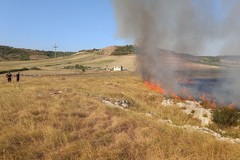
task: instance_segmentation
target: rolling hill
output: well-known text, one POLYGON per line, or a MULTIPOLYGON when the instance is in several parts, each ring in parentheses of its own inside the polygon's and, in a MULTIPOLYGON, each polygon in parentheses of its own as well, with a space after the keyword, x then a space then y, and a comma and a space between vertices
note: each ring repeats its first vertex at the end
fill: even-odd
MULTIPOLYGON (((24 49, 17 49, 12 47, 0 46, 0 55, 1 59, 0 64, 0 74, 5 73, 9 71, 15 72, 20 71, 25 74, 31 74, 52 75, 56 73, 59 74, 82 74, 82 69, 87 72, 105 72, 111 70, 115 66, 123 66, 124 70, 132 71, 136 71, 137 67, 137 63, 136 60, 137 54, 134 54, 134 46, 130 45, 125 46, 111 46, 101 49, 81 50, 76 53, 70 52, 57 52, 57 58, 51 58, 55 56, 53 51, 44 51, 24 49), (27 58, 23 61, 23 57, 27 58)), ((217 73, 220 69, 228 67, 233 67, 239 69, 240 59, 238 56, 195 56, 188 54, 181 54, 170 51, 160 50, 159 51, 164 51, 169 57, 169 65, 173 64, 178 65, 183 65, 188 68, 199 76, 205 76, 205 73, 215 76, 216 75, 211 73, 217 73)), ((158 56, 161 58, 161 55, 158 56)))
MULTIPOLYGON (((0 61, 9 60, 20 60, 24 61, 31 60, 40 59, 53 58, 54 56, 54 51, 45 51, 35 50, 20 48, 16 48, 8 46, 4 46, 0 45, 0 61)), ((74 52, 57 52, 57 55, 60 56, 64 56, 74 54, 74 52)))

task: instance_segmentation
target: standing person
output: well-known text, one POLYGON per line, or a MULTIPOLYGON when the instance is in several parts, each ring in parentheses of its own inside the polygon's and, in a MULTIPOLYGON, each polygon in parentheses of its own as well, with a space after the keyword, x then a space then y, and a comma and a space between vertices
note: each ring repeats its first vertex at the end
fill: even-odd
POLYGON ((10 81, 11 83, 12 75, 9 71, 6 75, 6 77, 9 83, 10 81))
POLYGON ((20 79, 20 75, 19 71, 16 75, 16 80, 18 83, 20 79))

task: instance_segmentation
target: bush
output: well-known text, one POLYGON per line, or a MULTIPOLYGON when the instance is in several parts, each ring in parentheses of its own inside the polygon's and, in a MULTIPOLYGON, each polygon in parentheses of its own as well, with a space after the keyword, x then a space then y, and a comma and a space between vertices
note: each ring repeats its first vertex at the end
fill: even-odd
POLYGON ((81 65, 77 64, 74 66, 65 66, 64 69, 78 69, 83 71, 84 73, 86 69, 87 68, 81 65))
POLYGON ((34 67, 30 68, 30 70, 41 70, 41 69, 37 67, 34 67))
POLYGON ((211 65, 219 65, 220 61, 220 57, 219 56, 213 57, 215 56, 202 56, 199 60, 200 63, 211 65))
POLYGON ((17 72, 30 70, 27 68, 22 68, 20 69, 14 69, 2 71, 0 71, 0 74, 4 74, 10 72, 17 72))
POLYGON ((85 67, 81 65, 77 64, 75 65, 75 69, 79 69, 83 71, 84 73, 85 71, 85 67))
POLYGON ((113 51, 112 55, 128 55, 133 53, 134 51, 134 46, 132 45, 128 45, 124 46, 118 46, 114 52, 113 51))
MULTIPOLYGON (((15 48, 7 46, 4 46, 0 45, 0 58, 7 60, 24 60, 22 61, 30 60, 30 56, 33 55, 45 55, 51 58, 54 58, 55 56, 55 52, 53 51, 44 51, 27 49, 15 48)), ((74 54, 74 52, 56 52, 56 56, 58 57, 70 55, 74 54)))
POLYGON ((225 126, 236 126, 240 124, 240 112, 238 110, 227 108, 229 107, 222 107, 224 108, 220 108, 213 111, 213 122, 217 123, 218 125, 225 126))
POLYGON ((25 61, 30 60, 30 57, 28 53, 23 53, 21 54, 20 55, 20 60, 25 61))

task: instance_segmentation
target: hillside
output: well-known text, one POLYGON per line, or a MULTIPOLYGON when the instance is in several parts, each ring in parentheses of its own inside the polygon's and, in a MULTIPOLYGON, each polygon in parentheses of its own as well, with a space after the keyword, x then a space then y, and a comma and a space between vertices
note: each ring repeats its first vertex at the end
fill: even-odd
MULTIPOLYGON (((35 50, 20 48, 16 48, 8 46, 4 46, 0 45, 0 61, 18 61, 37 60, 51 58, 52 58, 55 56, 55 52, 53 51, 35 50)), ((124 55, 129 55, 133 54, 134 48, 132 45, 128 45, 124 46, 111 46, 101 49, 97 49, 81 50, 77 53, 80 54, 90 54, 109 55, 119 55, 117 56, 124 55)), ((57 51, 56 54, 57 57, 69 56, 70 55, 75 54, 75 52, 65 52, 57 51)))
POLYGON ((92 53, 102 55, 115 55, 117 56, 130 55, 134 54, 134 46, 132 45, 126 45, 124 46, 109 46, 101 49, 97 49, 93 48, 95 49, 85 50, 81 50, 77 53, 81 54, 86 53, 90 53, 90 54, 92 53))
POLYGON ((2 47, 3 56, 7 55, 6 59, 15 59, 13 60, 4 60, 0 61, 0 73, 15 72, 19 71, 23 74, 28 74, 33 75, 37 74, 46 75, 50 75, 54 74, 56 69, 57 74, 80 74, 83 67, 86 72, 100 72, 110 70, 115 66, 123 66, 125 70, 133 71, 136 69, 135 56, 132 51, 132 46, 117 46, 113 47, 108 47, 101 49, 82 50, 74 54, 70 53, 61 52, 57 52, 57 58, 48 58, 53 56, 54 52, 37 51, 22 49, 17 49, 9 47, 2 47), (18 60, 17 56, 20 56, 19 51, 22 51, 24 55, 26 51, 26 54, 31 55, 31 60, 24 61, 18 60), (82 66, 80 68, 75 66, 82 66))
MULTIPOLYGON (((7 60, 23 60, 21 61, 31 60, 40 59, 53 58, 55 53, 52 51, 45 51, 35 50, 19 48, 15 48, 7 46, 1 46, 0 44, 0 61, 7 60)), ((58 57, 70 55, 75 53, 72 52, 57 52, 57 55, 58 57)))
MULTIPOLYGON (((100 72, 107 72, 111 70, 114 66, 123 66, 123 69, 129 71, 136 71, 137 67, 137 63, 136 60, 137 54, 133 54, 134 46, 130 45, 125 46, 111 46, 101 49, 82 50, 74 54, 70 53, 66 54, 63 52, 58 52, 56 59, 52 58, 48 58, 53 56, 55 52, 43 52, 32 50, 22 50, 25 51, 31 52, 31 60, 23 61, 15 60, 18 58, 12 58, 13 60, 4 60, 0 61, 0 74, 5 73, 9 71, 14 72, 19 71, 23 74, 36 75, 51 75, 55 74, 55 71, 58 75, 67 74, 83 74, 83 69, 85 73, 100 72)), ((240 58, 237 56, 219 56, 215 57, 207 56, 195 56, 188 54, 178 54, 174 52, 168 51, 164 51, 169 57, 169 65, 174 65, 183 66, 192 72, 196 78, 207 77, 211 76, 215 78, 221 76, 219 70, 230 67, 240 68, 240 58)), ((12 53, 8 55, 12 57, 17 49, 9 47, 2 47, 6 49, 5 53, 12 53)), ((180 72, 182 75, 187 74, 184 70, 180 72)), ((159 58, 161 58, 162 54, 159 54, 159 58)))

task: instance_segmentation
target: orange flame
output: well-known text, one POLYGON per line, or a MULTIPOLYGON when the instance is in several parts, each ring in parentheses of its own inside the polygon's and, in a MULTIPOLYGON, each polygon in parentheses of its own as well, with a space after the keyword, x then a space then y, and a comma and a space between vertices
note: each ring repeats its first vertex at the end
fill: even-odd
POLYGON ((150 89, 155 91, 161 94, 165 94, 166 93, 164 89, 162 88, 160 84, 158 85, 153 84, 150 82, 146 81, 144 82, 145 86, 146 86, 150 89))
POLYGON ((183 98, 180 97, 172 91, 170 93, 171 97, 173 97, 175 99, 181 100, 183 98))
POLYGON ((236 104, 233 103, 229 104, 228 108, 229 106, 229 110, 230 109, 234 110, 235 109, 235 105, 236 104))
POLYGON ((203 94, 200 96, 200 99, 204 102, 205 106, 205 107, 214 109, 218 106, 217 105, 215 100, 212 100, 206 97, 211 97, 211 96, 203 94))
MULTIPOLYGON (((163 89, 161 85, 158 82, 158 85, 152 83, 148 81, 145 81, 144 83, 146 87, 147 87, 152 90, 164 95, 168 94, 173 98, 179 100, 183 100, 183 98, 186 99, 195 101, 193 100, 195 100, 193 96, 191 96, 188 89, 187 88, 183 88, 181 92, 181 97, 179 96, 171 90, 167 90, 163 89)), ((204 107, 211 108, 216 108, 217 106, 216 101, 212 100, 206 97, 212 97, 204 94, 203 93, 200 97, 201 100, 203 101, 204 107)), ((234 105, 230 105, 229 108, 234 108, 234 105)))
POLYGON ((181 95, 184 95, 182 96, 187 98, 185 99, 194 100, 194 97, 190 95, 189 90, 188 89, 184 87, 181 92, 181 95))
MULTIPOLYGON (((171 90, 167 90, 163 89, 162 85, 160 83, 156 84, 153 83, 148 81, 144 81, 145 86, 154 91, 161 94, 170 96, 175 99, 178 100, 182 100, 184 99, 191 100, 195 101, 195 98, 192 96, 187 88, 183 88, 181 92, 180 93, 181 96, 179 96, 171 90)), ((209 97, 213 97, 211 95, 207 94, 202 94, 199 98, 202 102, 203 107, 208 108, 215 109, 217 108, 217 104, 215 100, 210 99, 209 97)), ((237 106, 233 103, 232 103, 228 105, 229 108, 234 110, 236 107, 237 106)), ((181 80, 184 82, 192 83, 194 82, 189 81, 185 81, 181 80)))

